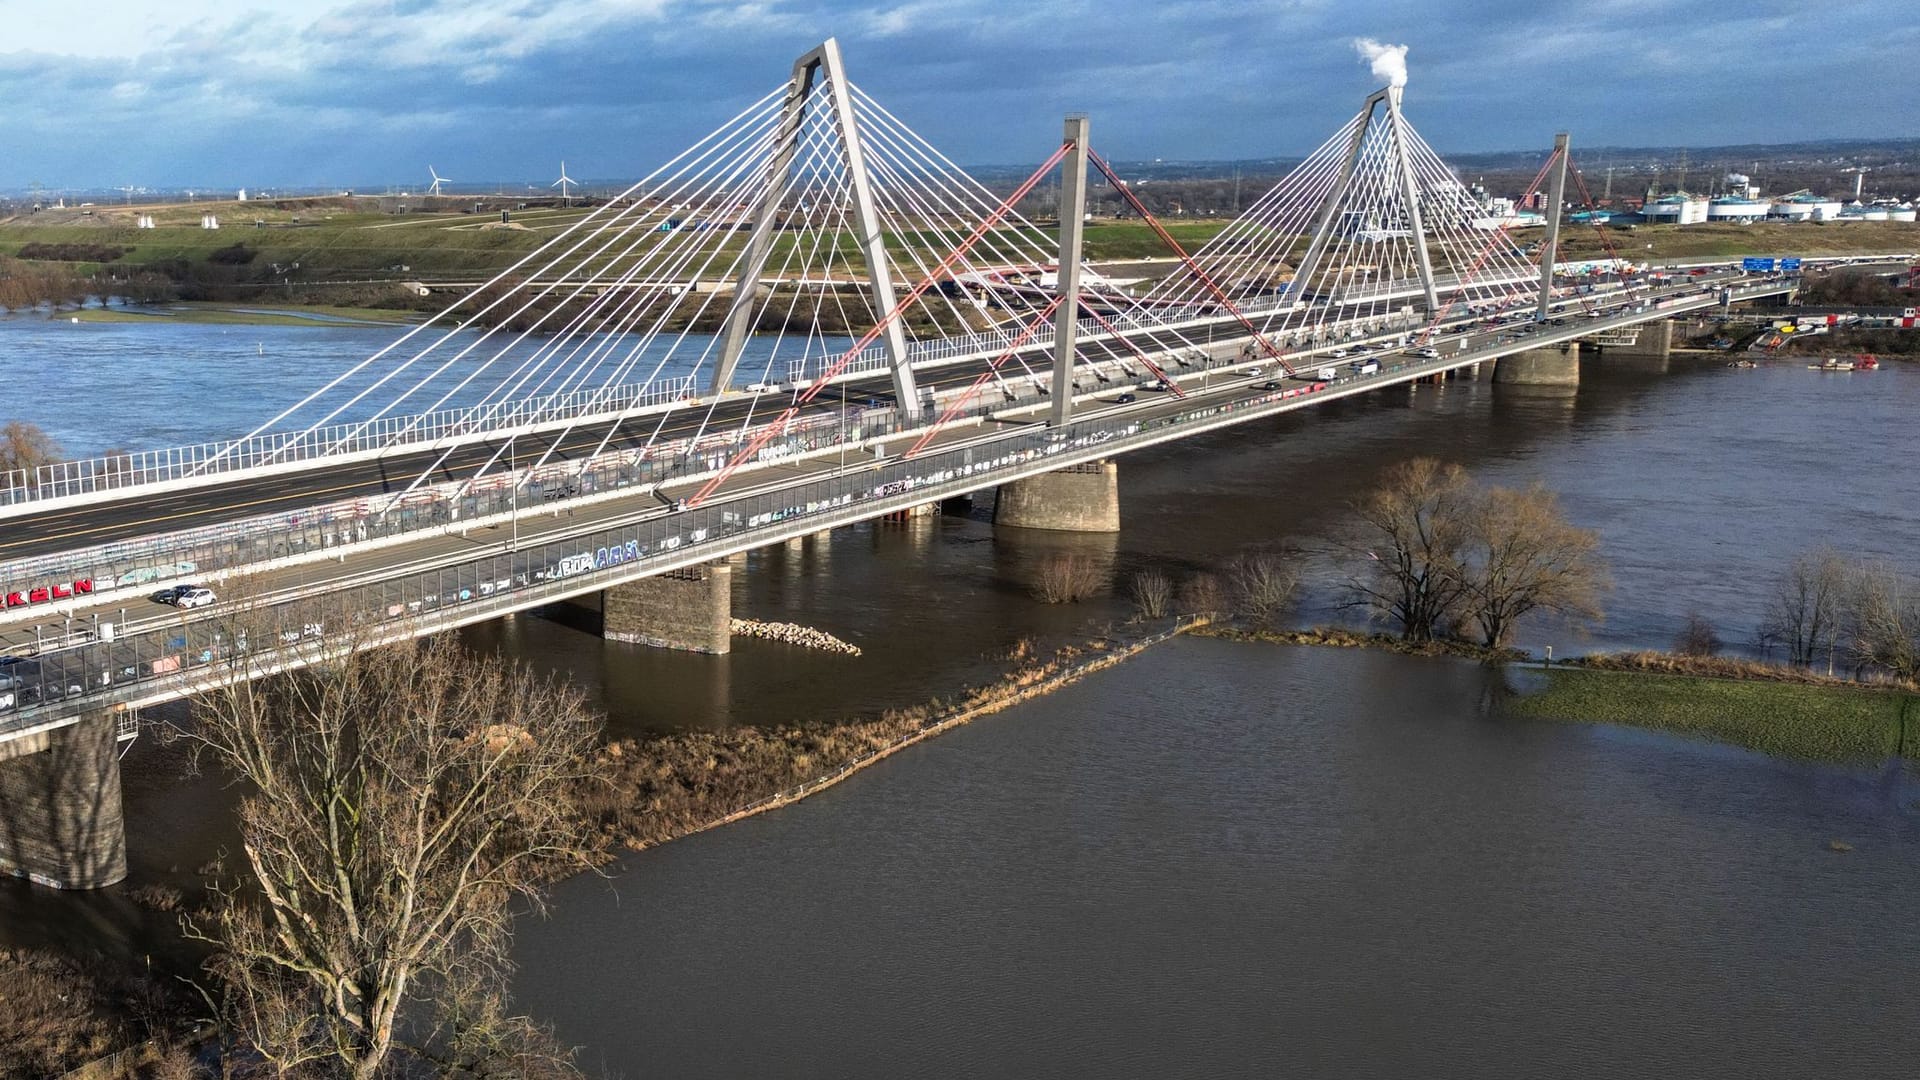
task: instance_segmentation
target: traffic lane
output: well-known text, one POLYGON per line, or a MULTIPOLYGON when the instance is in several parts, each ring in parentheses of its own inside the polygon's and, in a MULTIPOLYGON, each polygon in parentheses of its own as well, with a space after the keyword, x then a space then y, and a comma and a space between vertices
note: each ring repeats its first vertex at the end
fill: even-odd
MULTIPOLYGON (((11 519, 0 537, 0 558, 16 559, 66 551, 74 547, 119 542, 161 531, 179 531, 248 517, 307 509, 322 502, 401 491, 440 456, 434 451, 421 451, 368 462, 353 462, 279 476, 250 478, 229 483, 11 519)), ((642 434, 637 424, 618 434, 606 445, 637 450, 655 438, 680 439, 707 430, 726 430, 750 417, 762 404, 760 397, 744 397, 710 408, 687 409, 681 417, 642 434)), ((516 439, 516 447, 537 458, 560 436, 557 457, 594 450, 618 420, 568 432, 535 433, 516 439)), ((473 476, 505 442, 491 440, 457 447, 437 469, 437 480, 458 480, 473 476)), ((933 371, 927 381, 930 388, 949 389, 975 382, 991 361, 984 359, 933 371)), ((1128 337, 1140 350, 1169 352, 1193 346, 1187 334, 1173 331, 1150 331, 1128 337)), ((1050 362, 1050 344, 1034 343, 1014 354, 1036 370, 1023 366, 1011 375, 1002 362, 1001 378, 1042 377, 1042 367, 1050 362)), ((1090 345, 1079 353, 1083 362, 1145 364, 1133 351, 1090 345)), ((883 375, 848 384, 849 391, 862 398, 891 397, 891 380, 883 375)), ((837 408, 833 395, 823 395, 811 404, 823 413, 837 408)), ((1165 366, 1178 370, 1177 360, 1165 366)))
MULTIPOLYGON (((13 560, 134 539, 157 532, 183 531, 245 518, 306 509, 323 502, 391 494, 403 490, 440 457, 437 451, 417 451, 390 457, 141 496, 131 499, 7 519, 0 540, 0 558, 13 560)), ((644 449, 655 440, 672 441, 711 432, 727 431, 763 412, 770 420, 786 407, 784 400, 770 407, 764 396, 754 395, 668 413, 664 423, 652 416, 603 422, 570 431, 533 433, 516 439, 515 455, 536 458, 550 452, 560 460, 599 449, 610 428, 618 430, 608 449, 644 449), (558 448, 548 451, 555 436, 561 436, 558 448)), ((435 468, 435 481, 461 480, 477 474, 505 445, 505 440, 489 440, 457 447, 435 468)), ((936 370, 929 386, 943 390, 973 382, 988 366, 986 359, 936 370)), ((891 376, 881 375, 844 382, 850 397, 893 404, 891 376)), ((814 416, 838 412, 838 395, 821 394, 808 406, 814 416)), ((1050 360, 1043 345, 1019 350, 1027 361, 1050 360)), ((1163 338, 1156 337, 1146 348, 1163 348, 1163 338)))
MULTIPOLYGON (((230 482, 8 519, 0 528, 0 558, 15 559, 132 539, 158 531, 171 532, 281 512, 304 510, 325 502, 401 492, 441 456, 435 451, 417 451, 391 457, 336 465, 277 476, 251 477, 230 482)), ((611 429, 616 429, 607 449, 643 450, 656 439, 674 440, 694 436, 702 430, 726 430, 745 419, 761 402, 745 399, 727 403, 709 416, 705 409, 683 411, 662 425, 655 417, 600 422, 583 428, 526 435, 515 440, 513 456, 522 462, 537 459, 558 441, 551 460, 565 460, 598 450, 611 429)), ((459 446, 435 468, 434 481, 462 480, 477 474, 507 442, 490 440, 459 446)), ((814 415, 837 409, 837 403, 814 402, 814 415)), ((502 469, 508 455, 501 453, 495 468, 502 469)), ((875 396, 869 389, 860 389, 862 400, 875 396)))
MULTIPOLYGON (((322 592, 406 573, 425 572, 506 549, 509 533, 506 523, 494 523, 463 534, 438 530, 424 533, 409 545, 348 554, 344 561, 324 560, 249 575, 249 586, 267 603, 279 603, 314 590, 322 592)), ((513 534, 520 549, 572 536, 674 515, 649 493, 629 491, 583 509, 593 516, 547 511, 522 515, 513 534)), ((129 635, 230 613, 228 602, 185 611, 145 599, 118 598, 97 600, 74 610, 70 625, 87 628, 95 619, 114 622, 121 633, 129 635)), ((717 502, 811 480, 829 479, 842 472, 836 455, 818 454, 730 476, 711 498, 717 502)), ((1142 421, 1192 408, 1192 398, 1221 398, 1246 391, 1253 379, 1220 379, 1204 394, 1197 386, 1185 401, 1169 395, 1148 397, 1133 405, 1120 406, 1106 400, 1087 404, 1082 415, 1115 410, 1142 421)), ((982 438, 981 425, 953 424, 943 428, 918 456, 923 457, 982 438)), ((19 624, 0 629, 0 653, 31 651, 35 641, 34 624, 19 624)), ((903 459, 907 444, 901 442, 892 453, 862 463, 873 470, 903 459)), ((691 494, 705 482, 690 479, 664 489, 675 494, 691 494)), ((42 624, 42 636, 52 642, 62 623, 42 624)), ((1039 421, 1026 421, 1012 426, 1031 426, 1039 421)))

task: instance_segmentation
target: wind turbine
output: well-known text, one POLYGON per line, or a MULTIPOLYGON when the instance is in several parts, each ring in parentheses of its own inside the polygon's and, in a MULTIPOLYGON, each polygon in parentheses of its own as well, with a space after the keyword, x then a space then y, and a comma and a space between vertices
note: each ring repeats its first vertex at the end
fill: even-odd
POLYGON ((446 178, 440 177, 431 165, 429 171, 432 181, 428 193, 431 196, 437 196, 441 195, 441 185, 450 181, 446 178))
POLYGON ((570 205, 570 187, 578 182, 573 180, 567 174, 564 160, 561 161, 560 178, 548 186, 558 186, 562 188, 563 204, 570 205))

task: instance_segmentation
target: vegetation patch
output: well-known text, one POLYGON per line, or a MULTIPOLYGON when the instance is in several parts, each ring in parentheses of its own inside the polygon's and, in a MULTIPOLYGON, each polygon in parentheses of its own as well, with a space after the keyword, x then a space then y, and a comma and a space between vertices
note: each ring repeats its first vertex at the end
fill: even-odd
POLYGON ((1909 693, 1854 687, 1607 670, 1563 667, 1548 671, 1546 689, 1508 699, 1505 709, 1514 715, 1566 721, 1616 723, 1714 739, 1770 754, 1826 762, 1853 764, 1880 761, 1902 752, 1908 712, 1920 718, 1909 693))
POLYGON ((18 257, 25 260, 105 263, 114 261, 122 257, 128 249, 112 245, 89 243, 36 243, 24 244, 19 250, 18 257))
POLYGON ((583 793, 581 811, 594 821, 606 844, 643 849, 799 800, 909 745, 980 716, 1047 693, 1092 672, 1117 663, 1202 621, 1190 620, 1128 642, 1098 640, 1064 646, 1048 659, 1036 658, 1027 642, 1013 651, 1010 670, 996 682, 966 691, 954 700, 935 699, 923 704, 830 723, 766 728, 745 726, 715 731, 689 731, 607 744, 599 756, 613 783, 583 793))
MULTIPOLYGON (((0 1057, 0 1077, 61 1076, 138 1040, 156 1040, 126 1059, 150 1068, 144 1075, 186 1075, 187 1054, 169 1044, 169 1037, 190 1031, 191 998, 177 982, 38 950, 0 950, 0 1057), (163 1058, 176 1072, 160 1071, 163 1058)), ((136 1075, 132 1070, 102 1069, 90 1074, 104 1078, 136 1075)))
POLYGON ((1318 627, 1300 630, 1257 629, 1219 624, 1214 624, 1191 631, 1196 635, 1235 641, 1348 648, 1372 648, 1419 656, 1453 656, 1495 663, 1515 662, 1529 659, 1525 651, 1509 648, 1491 649, 1468 641, 1446 638, 1412 640, 1381 632, 1364 633, 1337 627, 1318 627))
POLYGON ((237 242, 231 245, 213 250, 206 255, 208 262, 225 265, 246 265, 252 263, 259 253, 254 249, 248 248, 244 242, 237 242))

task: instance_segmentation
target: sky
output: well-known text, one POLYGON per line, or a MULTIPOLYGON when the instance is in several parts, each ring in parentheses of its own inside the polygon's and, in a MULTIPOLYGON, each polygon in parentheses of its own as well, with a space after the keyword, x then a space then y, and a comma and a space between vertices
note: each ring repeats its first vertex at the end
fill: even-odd
POLYGON ((577 180, 640 177, 783 81, 794 59, 829 35, 839 38, 850 78, 955 161, 970 164, 1035 164, 1055 147, 1065 112, 1090 113, 1094 147, 1111 159, 1253 159, 1304 154, 1337 129, 1379 83, 1355 43, 1364 37, 1407 49, 1406 115, 1442 153, 1545 148, 1562 128, 1583 145, 1700 146, 1858 137, 1912 137, 1920 127, 1910 70, 1920 39, 1910 0, 1827 0, 1811 20, 1806 0, 1724 0, 1712 5, 1653 0, 956 0, 306 0, 85 0, 70 7, 45 0, 0 0, 0 190, 120 187, 318 187, 424 183, 429 166, 455 181, 547 181, 562 161, 577 180))

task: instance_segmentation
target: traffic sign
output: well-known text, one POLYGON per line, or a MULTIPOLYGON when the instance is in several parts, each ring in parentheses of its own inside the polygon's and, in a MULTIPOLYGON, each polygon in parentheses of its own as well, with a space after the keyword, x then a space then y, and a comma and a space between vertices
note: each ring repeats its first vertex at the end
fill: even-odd
POLYGON ((1797 271, 1801 269, 1802 261, 1800 257, 1788 257, 1779 259, 1778 268, 1782 271, 1797 271))
POLYGON ((1745 257, 1742 261, 1742 269, 1749 272, 1756 271, 1764 272, 1771 271, 1776 267, 1774 258, 1745 257))

